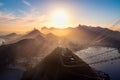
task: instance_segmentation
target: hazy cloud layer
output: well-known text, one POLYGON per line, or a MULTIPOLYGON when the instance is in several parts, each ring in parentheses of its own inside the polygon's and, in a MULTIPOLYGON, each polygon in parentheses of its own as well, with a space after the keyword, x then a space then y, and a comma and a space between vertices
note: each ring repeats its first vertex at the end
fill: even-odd
POLYGON ((10 26, 15 25, 28 26, 34 26, 42 24, 45 24, 43 23, 47 21, 47 19, 45 15, 39 15, 39 12, 37 12, 31 11, 29 14, 21 10, 19 11, 24 14, 21 16, 17 16, 13 14, 3 13, 5 12, 0 12, 0 25, 6 25, 6 24, 10 26))
POLYGON ((30 7, 32 7, 32 5, 26 0, 22 0, 22 2, 26 5, 30 7))
MULTIPOLYGON (((16 11, 14 11, 7 13, 9 12, 0 11, 0 30, 1 28, 0 32, 1 30, 5 30, 14 29, 12 30, 16 29, 19 30, 20 28, 25 29, 32 28, 38 26, 36 27, 40 27, 44 25, 48 22, 48 15, 42 14, 41 13, 41 12, 33 7, 28 1, 29 0, 21 0, 23 4, 24 4, 29 7, 29 12, 24 10, 25 9, 19 9, 16 11), (15 13, 17 12, 19 14, 16 15, 15 13)), ((0 6, 1 6, 4 4, 0 2, 0 6)))
POLYGON ((1 1, 0 4, 0 6, 3 6, 4 5, 1 1))

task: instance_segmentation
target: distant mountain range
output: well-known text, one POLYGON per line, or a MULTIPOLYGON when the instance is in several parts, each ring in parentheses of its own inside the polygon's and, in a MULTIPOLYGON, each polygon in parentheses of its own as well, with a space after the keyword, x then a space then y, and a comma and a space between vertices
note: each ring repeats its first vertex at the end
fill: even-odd
POLYGON ((103 46, 112 47, 119 48, 120 42, 120 32, 118 31, 114 31, 106 28, 98 27, 94 27, 83 25, 78 25, 78 26, 74 28, 69 28, 71 27, 63 29, 51 28, 44 27, 41 29, 41 33, 39 30, 35 29, 34 29, 26 34, 24 35, 19 35, 15 33, 12 33, 4 36, 0 36, 0 38, 5 40, 6 42, 6 44, 16 43, 17 42, 24 39, 35 39, 39 41, 40 42, 47 41, 58 42, 58 39, 62 38, 63 41, 63 39, 71 45, 72 44, 77 44, 81 46, 85 45, 90 46, 103 46), (62 36, 58 36, 58 34, 60 35, 64 35, 62 36))
POLYGON ((88 26, 84 25, 78 25, 77 27, 73 28, 60 29, 60 30, 56 28, 45 28, 47 27, 42 28, 42 31, 45 32, 47 31, 52 33, 55 34, 55 32, 59 32, 61 29, 64 33, 69 32, 64 36, 63 36, 65 40, 69 41, 70 43, 74 44, 78 45, 77 44, 81 46, 87 46, 85 45, 90 46, 104 46, 111 47, 120 48, 120 32, 118 31, 114 31, 107 28, 97 27, 88 26))
POLYGON ((0 38, 5 40, 5 44, 8 44, 15 43, 21 40, 26 39, 38 39, 42 41, 43 40, 44 41, 45 40, 44 35, 45 34, 43 34, 38 30, 37 29, 33 29, 33 30, 23 35, 19 35, 15 33, 11 33, 7 35, 0 36, 0 38))
POLYGON ((6 43, 5 43, 1 46, 0 47, 0 63, 4 63, 5 64, 0 64, 0 66, 6 66, 6 64, 14 62, 14 58, 24 58, 24 57, 29 59, 30 58, 34 56, 38 56, 41 54, 48 54, 57 47, 62 45, 62 47, 68 47, 72 50, 75 51, 79 50, 93 46, 101 46, 112 47, 117 48, 120 52, 120 32, 116 31, 112 31, 112 30, 105 28, 97 27, 93 27, 82 25, 77 26, 79 27, 73 28, 60 29, 52 28, 45 28, 45 27, 41 29, 41 31, 37 30, 39 29, 34 29, 31 31, 23 35, 19 35, 15 33, 7 34, 9 35, 0 36, 0 37, 4 42, 4 39, 6 43), (61 34, 64 36, 58 36, 54 33, 56 33, 60 35, 61 34), (45 31, 48 31, 48 33, 44 34, 45 31), (65 33, 65 35, 63 35, 63 34, 65 33))
POLYGON ((15 33, 11 33, 9 34, 0 36, 0 39, 3 39, 4 40, 6 44, 8 44, 20 37, 22 35, 19 35, 15 33))
MULTIPOLYGON (((9 41, 6 39, 11 39, 14 38, 12 41, 8 43, 8 42, 6 43, 1 46, 0 47, 0 64, 1 68, 0 70, 1 70, 10 64, 14 64, 15 63, 17 59, 26 58, 29 62, 33 56, 34 57, 35 57, 53 50, 54 46, 52 39, 53 40, 57 40, 57 37, 52 34, 53 33, 46 35, 42 34, 39 30, 35 29, 31 31, 24 35, 20 35, 19 37, 15 38, 14 37, 18 36, 18 34, 14 33, 9 34, 4 36, 1 36, 1 38, 7 40, 5 41, 9 41)), ((53 42, 55 43, 58 41, 54 42, 56 41, 53 42)))

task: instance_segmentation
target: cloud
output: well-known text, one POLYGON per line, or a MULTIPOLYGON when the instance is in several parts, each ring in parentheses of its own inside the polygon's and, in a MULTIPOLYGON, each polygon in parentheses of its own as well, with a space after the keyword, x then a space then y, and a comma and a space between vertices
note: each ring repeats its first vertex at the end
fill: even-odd
POLYGON ((24 0, 21 1, 26 5, 30 7, 32 7, 32 6, 28 1, 24 0))
POLYGON ((15 16, 9 13, 10 14, 8 14, 1 12, 0 13, 0 23, 8 22, 9 21, 16 18, 15 17, 15 16))
POLYGON ((15 26, 20 26, 15 28, 19 28, 18 29, 20 28, 18 27, 23 27, 28 26, 26 27, 30 26, 31 27, 43 25, 48 21, 48 17, 45 15, 39 15, 39 13, 37 12, 32 11, 29 13, 25 12, 21 10, 20 9, 21 13, 25 13, 21 16, 17 16, 11 13, 11 14, 6 13, 2 12, 0 12, 0 24, 1 26, 0 27, 4 26, 2 27, 6 26, 4 27, 8 26, 6 27, 15 26))
POLYGON ((0 6, 3 6, 4 5, 1 1, 0 4, 0 6))

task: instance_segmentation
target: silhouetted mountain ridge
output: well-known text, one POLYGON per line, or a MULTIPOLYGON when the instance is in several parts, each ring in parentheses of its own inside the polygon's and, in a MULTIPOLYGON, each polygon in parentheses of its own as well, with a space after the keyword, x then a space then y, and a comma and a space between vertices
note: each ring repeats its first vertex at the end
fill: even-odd
POLYGON ((45 35, 43 34, 37 29, 33 29, 33 30, 29 32, 25 35, 23 35, 25 36, 23 37, 34 38, 38 36, 41 37, 39 36, 43 37, 45 35))
MULTIPOLYGON (((99 80, 98 75, 99 74, 96 74, 94 70, 87 64, 79 58, 79 57, 72 53, 72 51, 68 49, 64 49, 66 50, 63 54, 64 48, 58 47, 54 49, 53 52, 46 56, 38 65, 31 73, 29 72, 25 74, 22 80, 99 80), (70 59, 72 58, 75 60, 70 59)), ((104 79, 107 80, 109 79, 104 79)))
POLYGON ((111 47, 118 48, 119 50, 120 44, 120 32, 118 31, 114 31, 110 29, 101 27, 99 26, 96 27, 83 25, 78 25, 77 27, 71 28, 67 28, 59 30, 58 28, 50 28, 44 27, 43 30, 47 32, 52 32, 53 34, 57 34, 58 31, 61 36, 63 32, 65 34, 68 30, 68 33, 62 37, 64 37, 64 41, 65 40, 69 43, 73 43, 73 44, 81 46, 85 46, 87 45, 88 47, 93 46, 102 46, 111 47))

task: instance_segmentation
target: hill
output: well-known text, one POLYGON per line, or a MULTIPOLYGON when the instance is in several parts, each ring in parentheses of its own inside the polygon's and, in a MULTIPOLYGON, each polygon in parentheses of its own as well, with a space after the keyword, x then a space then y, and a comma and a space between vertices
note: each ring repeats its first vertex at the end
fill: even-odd
POLYGON ((40 51, 43 47, 44 42, 40 42, 40 41, 33 39, 24 39, 22 40, 21 40, 16 43, 6 45, 0 46, 0 65, 1 69, 0 70, 4 70, 9 64, 15 64, 17 60, 19 60, 23 58, 24 58, 28 61, 30 61, 32 57, 34 57, 38 55, 42 54, 44 53, 40 53, 40 51))
MULTIPOLYGON (((57 48, 51 53, 42 60, 35 69, 31 72, 27 71, 22 80, 99 80, 98 76, 92 68, 81 59, 74 54, 69 49, 65 48, 57 47, 59 48, 57 48)), ((108 80, 110 79, 106 79, 105 78, 103 79, 108 80)))
MULTIPOLYGON (((61 38, 63 41, 64 39, 64 42, 67 42, 67 46, 70 46, 68 47, 75 51, 78 50, 86 48, 92 46, 100 46, 109 47, 118 48, 116 49, 120 50, 120 32, 118 31, 114 31, 107 28, 99 27, 101 26, 95 27, 93 26, 79 25, 76 27, 72 28, 68 27, 70 28, 61 29, 53 28, 49 28, 43 27, 42 30, 43 32, 47 32, 52 33, 57 36, 62 35, 61 38)), ((64 44, 66 43, 62 43, 64 44)))
POLYGON ((14 42, 14 40, 18 39, 18 38, 22 36, 20 35, 15 33, 11 33, 9 34, 0 36, 0 38, 4 40, 5 44, 10 44, 14 42))

